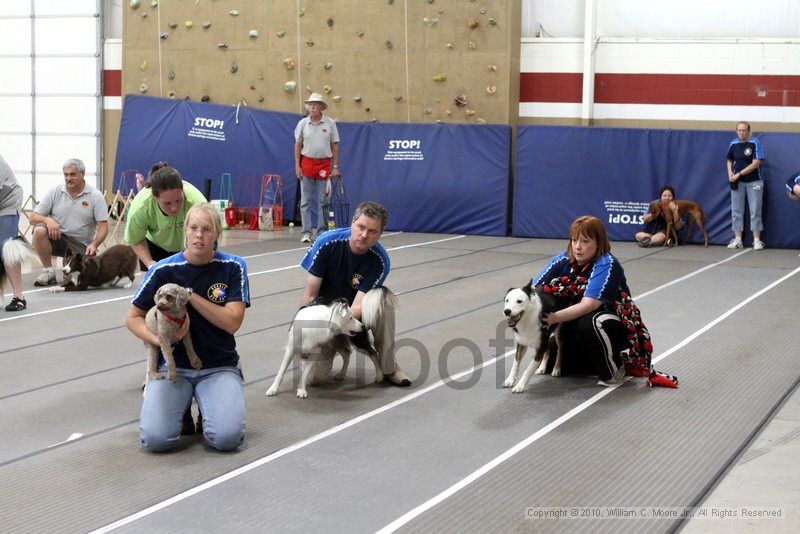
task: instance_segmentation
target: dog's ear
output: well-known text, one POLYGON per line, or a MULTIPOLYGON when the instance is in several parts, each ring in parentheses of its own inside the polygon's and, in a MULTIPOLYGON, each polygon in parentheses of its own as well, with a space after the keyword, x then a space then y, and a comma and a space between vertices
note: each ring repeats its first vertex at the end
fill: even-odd
POLYGON ((529 298, 533 292, 532 280, 522 287, 523 293, 524 291, 529 298))

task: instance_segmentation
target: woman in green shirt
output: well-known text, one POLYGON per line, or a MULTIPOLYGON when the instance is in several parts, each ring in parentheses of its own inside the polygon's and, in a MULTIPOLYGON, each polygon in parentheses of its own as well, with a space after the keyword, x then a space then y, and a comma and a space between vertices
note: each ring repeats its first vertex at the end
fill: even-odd
POLYGON ((145 270, 158 261, 183 250, 184 234, 183 228, 186 213, 192 206, 207 201, 202 193, 190 183, 183 181, 180 173, 165 162, 158 162, 151 170, 143 189, 138 193, 131 203, 127 217, 124 240, 131 246, 139 258, 141 268, 145 270))

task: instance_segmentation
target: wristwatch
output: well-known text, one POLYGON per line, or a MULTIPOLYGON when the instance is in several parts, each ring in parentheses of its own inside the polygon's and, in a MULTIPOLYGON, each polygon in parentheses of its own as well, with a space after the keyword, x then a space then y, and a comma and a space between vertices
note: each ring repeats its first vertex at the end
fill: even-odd
POLYGON ((189 287, 187 288, 185 288, 189 294, 191 297, 191 295, 193 292, 193 288, 189 287))

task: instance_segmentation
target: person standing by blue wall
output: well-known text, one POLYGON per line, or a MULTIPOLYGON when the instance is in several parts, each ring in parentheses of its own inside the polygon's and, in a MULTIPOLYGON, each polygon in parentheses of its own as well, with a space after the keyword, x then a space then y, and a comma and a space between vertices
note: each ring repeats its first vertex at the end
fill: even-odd
POLYGON ((339 136, 336 123, 322 112, 328 107, 321 94, 313 92, 305 103, 308 110, 308 116, 300 120, 294 132, 295 138, 294 158, 295 162, 295 173, 301 185, 301 201, 300 205, 302 225, 301 243, 311 243, 312 230, 322 231, 326 228, 325 215, 322 208, 328 180, 333 176, 339 176, 339 155, 338 150, 339 136), (317 222, 312 221, 312 201, 317 213, 317 222))
POLYGON ((730 187, 732 220, 732 226, 735 236, 727 247, 731 249, 743 248, 742 238, 744 227, 744 212, 746 200, 750 211, 750 228, 753 234, 753 250, 761 250, 765 246, 761 238, 763 227, 761 214, 764 183, 762 173, 759 169, 761 162, 765 159, 762 145, 759 139, 751 136, 751 127, 748 122, 742 121, 737 124, 737 138, 730 143, 727 155, 727 168, 730 187))

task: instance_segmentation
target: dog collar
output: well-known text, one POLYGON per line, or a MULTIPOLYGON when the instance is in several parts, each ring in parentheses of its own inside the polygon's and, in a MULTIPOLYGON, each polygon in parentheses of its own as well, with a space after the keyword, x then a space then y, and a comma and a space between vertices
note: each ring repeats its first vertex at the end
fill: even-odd
POLYGON ((174 317, 167 313, 162 311, 161 313, 168 319, 173 322, 181 326, 185 323, 187 316, 181 317, 183 318, 178 318, 174 317))

